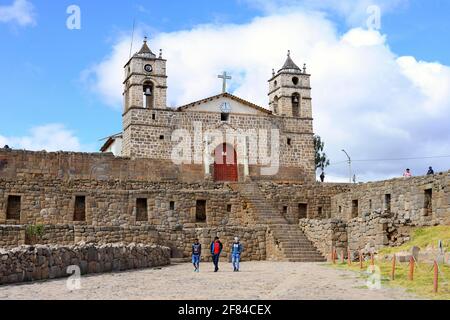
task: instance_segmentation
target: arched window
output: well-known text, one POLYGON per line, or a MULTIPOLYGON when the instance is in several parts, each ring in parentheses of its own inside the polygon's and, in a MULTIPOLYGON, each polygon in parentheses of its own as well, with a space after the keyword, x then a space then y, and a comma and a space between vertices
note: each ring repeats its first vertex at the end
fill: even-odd
POLYGON ((278 96, 275 96, 273 102, 273 112, 274 114, 278 114, 278 104, 279 100, 278 96))
POLYGON ((143 107, 146 108, 150 108, 148 109, 154 108, 154 87, 152 82, 148 81, 144 83, 143 88, 143 107))
POLYGON ((298 93, 294 93, 292 96, 292 116, 295 117, 299 117, 300 115, 300 108, 301 98, 299 94, 298 93))

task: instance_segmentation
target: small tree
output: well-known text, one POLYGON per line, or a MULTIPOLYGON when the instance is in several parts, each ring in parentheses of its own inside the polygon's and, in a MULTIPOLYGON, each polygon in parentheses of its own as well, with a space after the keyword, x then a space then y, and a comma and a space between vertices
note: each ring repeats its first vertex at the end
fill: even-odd
POLYGON ((30 245, 34 245, 38 243, 38 241, 42 240, 42 238, 44 234, 44 226, 42 225, 29 225, 28 227, 27 225, 26 231, 27 243, 30 245))
POLYGON ((324 171, 326 167, 330 165, 330 161, 324 151, 325 144, 322 140, 320 136, 316 135, 314 136, 315 156, 315 160, 316 170, 320 168, 323 172, 324 171))

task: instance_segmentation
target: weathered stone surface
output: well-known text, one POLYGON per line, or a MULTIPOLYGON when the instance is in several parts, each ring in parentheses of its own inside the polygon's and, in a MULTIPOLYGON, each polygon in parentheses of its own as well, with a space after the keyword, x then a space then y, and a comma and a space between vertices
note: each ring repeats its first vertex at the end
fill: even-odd
POLYGON ((79 266, 82 274, 108 272, 112 270, 111 263, 106 261, 112 261, 114 251, 119 259, 113 261, 125 261, 119 266, 115 266, 114 271, 162 266, 170 264, 170 248, 155 245, 117 244, 107 244, 100 246, 82 243, 76 245, 63 247, 58 245, 48 246, 37 246, 33 248, 28 246, 24 246, 10 250, 5 256, 9 258, 0 260, 0 284, 7 284, 40 280, 60 278, 69 276, 66 269, 70 266, 79 266), (88 262, 88 255, 95 256, 97 260, 88 262), (44 261, 49 261, 43 265, 41 263, 44 261))

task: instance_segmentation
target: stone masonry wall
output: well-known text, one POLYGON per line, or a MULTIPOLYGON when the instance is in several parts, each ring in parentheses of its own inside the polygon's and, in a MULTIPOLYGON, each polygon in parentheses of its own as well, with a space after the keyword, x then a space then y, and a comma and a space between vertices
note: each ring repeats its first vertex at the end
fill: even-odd
POLYGON ((25 227, 23 226, 0 226, 0 248, 11 248, 16 247, 22 245, 24 245, 26 241, 25 236, 26 238, 25 227))
POLYGON ((353 185, 349 191, 335 195, 332 199, 332 216, 335 217, 349 220, 355 217, 352 213, 352 206, 354 201, 358 201, 358 206, 354 213, 359 217, 369 216, 375 213, 386 213, 393 218, 396 223, 414 226, 422 226, 440 224, 450 224, 450 171, 430 176, 415 177, 407 179, 403 178, 384 181, 353 185), (426 201, 426 190, 431 190, 432 194, 431 210, 425 210, 426 201), (390 203, 385 197, 390 194, 390 203))
MULTIPOLYGON (((314 149, 312 123, 312 119, 296 118, 286 119, 264 114, 258 115, 231 114, 229 121, 225 125, 221 120, 221 114, 217 112, 182 112, 168 109, 164 110, 158 109, 133 108, 124 114, 123 119, 124 134, 123 155, 133 158, 145 158, 163 160, 167 161, 172 159, 172 151, 180 142, 172 137, 174 130, 180 129, 185 131, 183 137, 190 136, 193 157, 196 151, 200 151, 200 162, 194 164, 203 171, 204 131, 219 132, 224 138, 220 141, 215 140, 215 145, 209 146, 212 153, 218 145, 224 142, 230 143, 236 148, 239 165, 244 163, 244 153, 235 141, 226 141, 225 136, 230 133, 237 134, 259 133, 258 130, 266 130, 266 136, 255 141, 251 140, 252 146, 259 144, 259 148, 249 148, 249 158, 254 170, 250 173, 254 177, 262 177, 259 168, 268 164, 262 162, 258 153, 261 149, 268 151, 267 156, 271 154, 268 143, 271 130, 275 129, 279 131, 279 162, 280 170, 270 178, 274 179, 290 179, 295 178, 287 173, 296 168, 296 179, 305 182, 313 182, 315 177, 314 168, 314 149), (196 130, 195 123, 202 123, 200 130, 196 130), (199 139, 194 138, 196 131, 200 133, 199 139), (290 145, 287 143, 290 138, 290 145)), ((204 173, 197 178, 204 179, 204 173)), ((188 164, 193 165, 191 160, 188 164)))
POLYGON ((323 220, 311 219, 301 219, 299 222, 299 226, 305 234, 313 243, 323 255, 329 259, 332 248, 337 250, 338 254, 347 249, 348 240, 347 233, 347 225, 344 221, 337 219, 327 219, 323 220))
POLYGON ((331 197, 349 189, 348 184, 321 184, 319 183, 309 184, 283 183, 269 182, 260 182, 259 187, 267 199, 272 202, 290 223, 298 225, 299 219, 304 218, 326 219, 331 217, 331 197), (299 204, 307 205, 306 216, 301 218, 299 204))
MULTIPOLYGON (((417 177, 409 179, 399 179, 354 185, 347 185, 342 191, 331 195, 331 212, 332 220, 323 220, 316 216, 314 220, 308 219, 300 220, 300 227, 322 252, 328 256, 333 245, 339 249, 348 247, 352 252, 364 251, 363 253, 375 252, 385 246, 398 246, 409 240, 412 228, 417 227, 450 224, 450 171, 432 176, 417 177), (427 194, 431 196, 429 201, 425 199, 427 194)), ((295 195, 294 189, 288 192, 295 195)))
POLYGON ((348 246, 350 250, 358 252, 362 250, 364 253, 375 252, 385 246, 389 245, 388 232, 387 234, 389 218, 385 215, 374 214, 372 215, 353 219, 347 222, 348 246))
POLYGON ((135 269, 163 266, 170 264, 170 249, 165 247, 130 244, 131 245, 118 244, 98 245, 81 243, 73 246, 44 246, 40 245, 33 247, 25 246, 6 251, 0 249, 0 285, 65 277, 69 277, 68 266, 79 266, 82 275, 96 273, 114 272, 135 269))
MULTIPOLYGON (((266 249, 265 226, 242 227, 234 226, 226 226, 207 228, 178 228, 170 229, 152 226, 108 226, 102 227, 71 225, 45 225, 43 239, 37 239, 36 243, 40 245, 50 244, 59 245, 73 245, 79 243, 105 244, 118 243, 138 243, 148 245, 162 245, 170 248, 172 257, 179 258, 191 257, 191 245, 197 237, 204 247, 204 260, 208 262, 211 258, 209 252, 209 245, 216 236, 220 237, 224 245, 224 252, 223 257, 227 260, 230 256, 230 249, 235 237, 239 237, 246 248, 241 258, 245 260, 265 260, 266 249)), ((28 243, 26 235, 26 226, 0 226, 0 249, 11 249, 28 243)))
POLYGON ((410 178, 403 178, 384 181, 353 185, 348 192, 341 193, 332 197, 332 216, 347 221, 348 229, 349 244, 352 250, 367 249, 376 250, 383 246, 398 246, 409 240, 412 228, 417 227, 440 225, 450 225, 450 171, 434 175, 410 178))
POLYGON ((102 226, 118 226, 155 225, 170 228, 185 225, 189 227, 200 227, 226 225, 248 225, 252 224, 248 217, 238 193, 231 190, 222 184, 207 183, 199 184, 168 183, 155 183, 108 181, 76 180, 67 181, 48 179, 18 179, 4 180, 0 178, 0 224, 42 224, 47 225, 68 224, 102 226), (7 212, 8 196, 21 196, 20 220, 8 221, 7 212), (86 200, 86 221, 74 222, 75 200, 76 196, 84 196, 86 200), (136 221, 136 200, 139 198, 147 199, 147 221, 136 221), (206 221, 200 223, 196 219, 196 210, 197 200, 206 200, 206 221))

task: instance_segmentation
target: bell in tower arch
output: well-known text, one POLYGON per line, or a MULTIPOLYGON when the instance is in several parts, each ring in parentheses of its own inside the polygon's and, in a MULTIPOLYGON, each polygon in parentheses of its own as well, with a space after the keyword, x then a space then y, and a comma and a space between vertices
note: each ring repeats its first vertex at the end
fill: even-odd
POLYGON ((143 87, 143 107, 149 109, 154 108, 154 101, 153 88, 153 84, 150 82, 146 82, 143 87))

